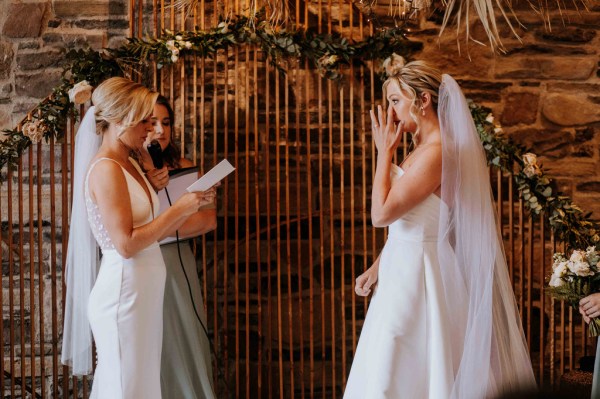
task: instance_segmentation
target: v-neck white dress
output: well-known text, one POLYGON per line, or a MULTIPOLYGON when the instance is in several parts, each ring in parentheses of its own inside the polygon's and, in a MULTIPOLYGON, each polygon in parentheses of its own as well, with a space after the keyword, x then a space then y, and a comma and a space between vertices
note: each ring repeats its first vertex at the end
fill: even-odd
MULTIPOLYGON (((88 187, 89 172, 101 161, 115 161, 108 158, 100 158, 91 165, 85 183, 85 198, 91 228, 102 251, 102 260, 99 272, 88 302, 88 315, 97 351, 97 365, 94 376, 91 399, 131 399, 136 398, 161 399, 160 374, 163 319, 163 299, 166 273, 165 265, 158 243, 154 243, 127 260, 117 252, 104 227, 98 207, 90 198, 88 187)), ((158 198, 147 181, 145 182, 152 197, 152 204, 139 182, 123 168, 131 204, 134 228, 150 222, 158 211, 158 198)), ((136 162, 132 161, 137 170, 144 176, 136 162)), ((128 200, 124 194, 123 200, 128 200)))

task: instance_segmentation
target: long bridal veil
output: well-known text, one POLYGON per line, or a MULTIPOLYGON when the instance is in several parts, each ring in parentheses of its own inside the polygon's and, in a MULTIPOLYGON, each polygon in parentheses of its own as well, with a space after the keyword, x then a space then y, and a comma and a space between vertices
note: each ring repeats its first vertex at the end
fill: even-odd
POLYGON ((451 398, 470 399, 492 398, 499 394, 535 388, 535 380, 519 315, 509 277, 501 238, 497 223, 485 154, 465 98, 455 80, 448 75, 443 75, 439 96, 438 113, 442 135, 443 164, 442 169, 442 200, 439 230, 439 257, 442 268, 445 293, 449 306, 456 311, 450 330, 453 338, 453 358, 455 366, 455 379, 451 398))
POLYGON ((90 162, 96 154, 102 142, 102 137, 96 133, 95 107, 91 106, 88 110, 79 127, 75 140, 75 157, 72 182, 73 188, 73 199, 66 266, 64 274, 67 289, 66 293, 63 338, 61 362, 72 367, 74 375, 86 375, 92 373, 92 335, 87 312, 88 299, 96 278, 99 262, 99 251, 88 221, 84 191, 87 172, 90 162))

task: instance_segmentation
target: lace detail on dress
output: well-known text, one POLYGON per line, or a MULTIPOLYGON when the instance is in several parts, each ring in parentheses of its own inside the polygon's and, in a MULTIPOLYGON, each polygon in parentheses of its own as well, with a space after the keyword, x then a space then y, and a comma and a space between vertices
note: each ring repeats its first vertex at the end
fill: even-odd
POLYGON ((107 158, 101 158, 93 163, 88 170, 85 181, 85 200, 88 218, 89 223, 93 234, 102 251, 116 249, 110 238, 107 231, 102 223, 99 207, 91 199, 89 193, 88 182, 90 173, 94 166, 100 161, 107 158))
POLYGON ((149 190, 152 201, 150 201, 140 182, 116 161, 110 158, 100 158, 91 164, 86 176, 84 193, 88 218, 91 230, 101 249, 103 250, 116 249, 110 238, 107 231, 104 227, 98 206, 92 201, 89 192, 89 176, 91 171, 98 162, 102 160, 108 160, 117 164, 123 171, 127 184, 128 197, 131 203, 133 228, 141 226, 150 222, 154 219, 153 215, 158 213, 159 207, 159 201, 157 196, 135 161, 129 158, 130 161, 142 177, 146 186, 149 190))

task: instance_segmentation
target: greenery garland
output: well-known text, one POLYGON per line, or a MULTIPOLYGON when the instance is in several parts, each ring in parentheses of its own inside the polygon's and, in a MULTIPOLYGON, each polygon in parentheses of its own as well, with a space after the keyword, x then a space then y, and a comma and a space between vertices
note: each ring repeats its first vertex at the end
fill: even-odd
MULTIPOLYGON (((251 20, 242 16, 220 23, 217 27, 204 31, 199 30, 176 32, 165 31, 160 38, 129 38, 127 43, 116 49, 108 49, 104 52, 89 50, 71 50, 66 57, 67 61, 60 85, 53 90, 53 94, 39 104, 30 114, 29 119, 21 129, 5 130, 6 138, 0 142, 0 170, 5 164, 10 168, 15 167, 23 151, 43 137, 47 142, 50 138, 61 139, 64 132, 68 117, 77 118, 77 106, 73 101, 73 87, 82 83, 94 87, 108 77, 123 75, 128 68, 137 69, 155 61, 159 68, 178 62, 182 56, 191 55, 213 58, 219 50, 242 45, 255 45, 266 53, 271 64, 284 71, 284 63, 305 58, 326 78, 334 80, 340 78, 340 65, 361 64, 366 60, 385 59, 393 53, 408 55, 421 45, 408 40, 402 28, 384 30, 360 42, 351 42, 345 38, 301 30, 290 31, 282 30, 275 31, 268 22, 259 18, 251 20)), ((575 248, 583 248, 599 243, 598 228, 580 208, 573 203, 569 197, 554 192, 551 181, 537 163, 536 157, 504 136, 501 127, 495 123, 490 109, 471 103, 471 111, 490 164, 506 172, 512 173, 526 208, 534 215, 542 215, 547 218, 558 239, 575 248)))
POLYGON ((342 65, 361 64, 367 60, 385 59, 393 53, 409 56, 412 51, 421 48, 422 44, 409 41, 403 28, 385 29, 359 42, 352 42, 340 36, 319 34, 309 30, 274 30, 261 14, 251 19, 242 15, 222 22, 217 26, 205 31, 200 30, 175 32, 165 31, 160 38, 128 38, 127 43, 118 48, 99 52, 92 50, 72 50, 67 53, 65 66, 61 82, 53 91, 52 95, 43 101, 33 110, 21 129, 4 130, 5 140, 0 140, 0 170, 5 164, 14 168, 23 150, 44 137, 47 141, 52 137, 58 139, 62 137, 68 116, 77 118, 77 108, 69 93, 77 83, 82 82, 94 87, 107 78, 113 76, 122 76, 129 70, 140 70, 155 61, 159 68, 176 63, 181 56, 192 55, 203 57, 214 57, 218 51, 235 46, 248 45, 257 46, 266 53, 271 64, 283 71, 285 62, 307 59, 326 79, 336 80, 342 76, 340 72, 342 65))
POLYGON ((173 32, 166 30, 160 38, 128 38, 128 43, 120 48, 109 51, 115 59, 133 66, 146 66, 149 61, 157 62, 158 69, 174 63, 187 54, 211 58, 220 50, 239 45, 251 45, 259 47, 268 57, 272 64, 284 72, 283 63, 293 60, 307 60, 320 71, 323 77, 333 80, 339 79, 341 75, 339 71, 341 65, 362 64, 366 60, 385 59, 393 53, 408 55, 422 47, 421 43, 411 41, 407 38, 405 29, 401 27, 381 30, 359 42, 353 42, 338 35, 329 35, 319 34, 311 30, 274 30, 269 22, 259 17, 253 19, 243 16, 239 16, 227 22, 223 21, 207 31, 200 30, 173 32))
POLYGON ((585 212, 572 201, 570 197, 563 195, 555 190, 552 179, 548 177, 541 166, 537 164, 537 157, 532 153, 503 135, 502 128, 496 123, 490 109, 471 102, 470 106, 472 115, 478 132, 485 148, 489 164, 506 172, 512 173, 513 177, 525 206, 533 215, 546 217, 558 240, 565 242, 570 248, 585 248, 596 245, 600 242, 599 226, 590 219, 590 214, 585 212))

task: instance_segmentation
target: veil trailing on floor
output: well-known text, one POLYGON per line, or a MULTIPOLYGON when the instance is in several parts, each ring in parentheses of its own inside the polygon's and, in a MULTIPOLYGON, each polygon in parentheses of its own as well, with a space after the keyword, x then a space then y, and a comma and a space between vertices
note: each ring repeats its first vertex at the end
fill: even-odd
POLYGON ((439 256, 443 277, 445 294, 449 308, 453 310, 451 331, 455 378, 451 398, 470 399, 492 398, 499 394, 535 388, 535 380, 517 306, 507 270, 507 266, 500 233, 498 228, 485 153, 465 98, 455 80, 448 75, 443 75, 439 93, 438 112, 441 128, 443 159, 441 193, 442 200, 439 230, 439 256))
POLYGON ((88 110, 79 127, 75 140, 75 155, 72 184, 73 188, 73 199, 66 266, 64 276, 66 283, 65 311, 62 349, 61 358, 62 363, 73 367, 73 375, 86 375, 92 373, 92 334, 88 319, 87 307, 90 293, 95 281, 99 264, 99 251, 88 220, 84 191, 87 172, 90 163, 100 147, 102 140, 102 136, 96 133, 95 106, 91 106, 88 110))

